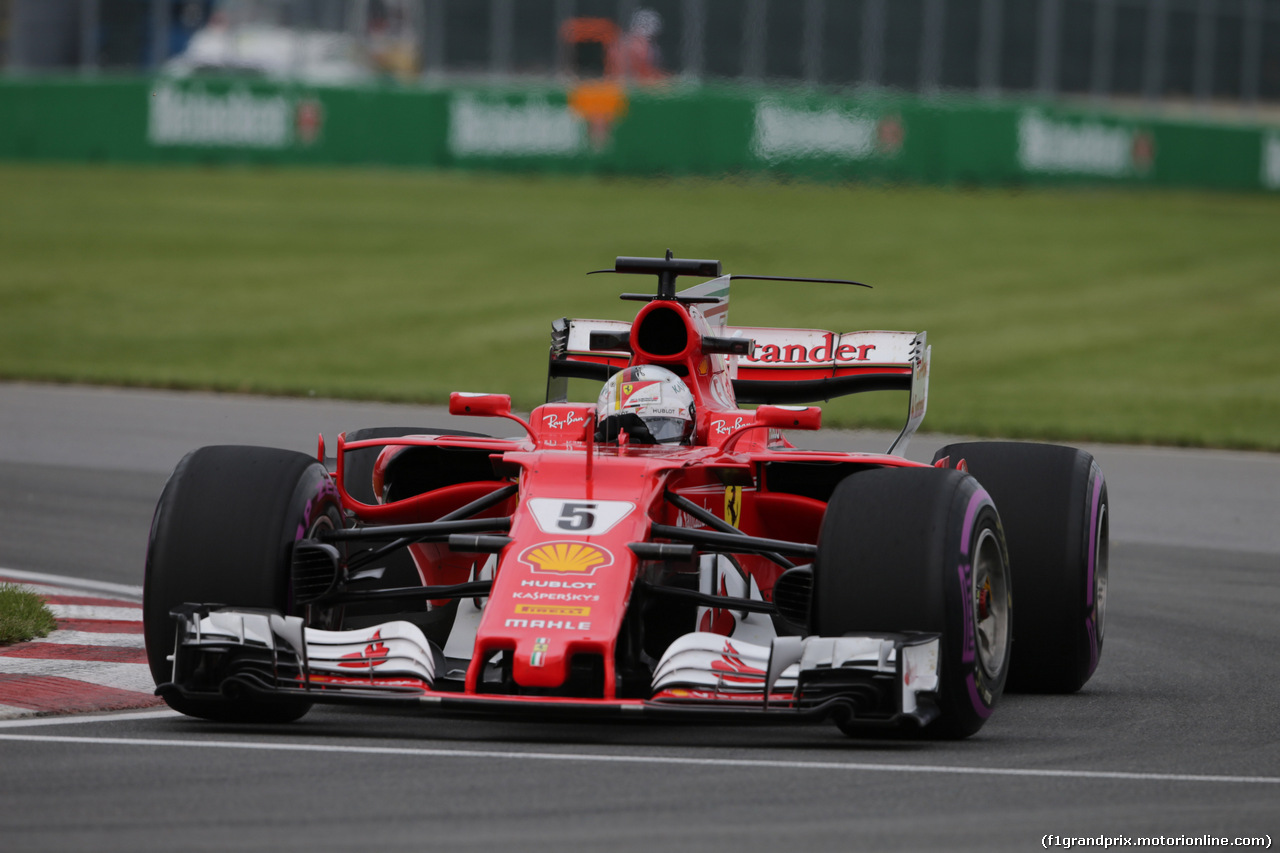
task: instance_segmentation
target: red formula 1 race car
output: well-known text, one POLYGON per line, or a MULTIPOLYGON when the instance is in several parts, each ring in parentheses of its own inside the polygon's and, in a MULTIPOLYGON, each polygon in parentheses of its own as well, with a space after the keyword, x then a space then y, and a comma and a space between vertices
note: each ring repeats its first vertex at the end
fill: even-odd
POLYGON ((848 734, 879 727, 943 737, 968 737, 984 724, 1006 687, 1073 692, 1093 674, 1101 652, 1107 581, 1108 501, 1103 475, 1088 453, 1061 446, 991 442, 950 445, 928 466, 900 455, 925 414, 930 351, 923 333, 745 328, 726 323, 730 280, 717 261, 671 258, 617 258, 613 273, 656 275, 656 292, 622 296, 643 303, 633 322, 566 319, 553 323, 547 402, 521 420, 503 394, 453 394, 450 412, 512 421, 505 438, 441 429, 364 429, 337 438, 335 471, 304 453, 255 447, 207 446, 182 459, 160 497, 149 541, 145 587, 146 645, 159 696, 184 714, 222 721, 289 721, 319 702, 397 705, 447 712, 625 715, 701 719, 832 720, 848 734), (908 422, 886 454, 798 450, 782 432, 819 428, 820 410, 796 405, 875 388, 910 390, 908 422), (598 401, 567 402, 570 377, 604 381, 598 401), (682 275, 711 280, 677 292, 682 275))

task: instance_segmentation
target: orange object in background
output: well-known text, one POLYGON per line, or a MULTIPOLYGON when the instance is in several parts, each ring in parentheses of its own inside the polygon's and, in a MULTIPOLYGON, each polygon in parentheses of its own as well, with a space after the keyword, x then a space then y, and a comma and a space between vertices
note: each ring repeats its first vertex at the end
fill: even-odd
POLYGON ((608 141, 609 131, 614 122, 626 113, 628 101, 623 85, 616 80, 607 79, 585 81, 574 86, 568 93, 568 104, 570 108, 588 122, 592 143, 598 150, 608 141))
POLYGON ((593 146, 599 150, 608 142, 610 127, 627 112, 626 82, 633 80, 652 81, 661 77, 652 58, 653 52, 647 32, 623 32, 615 22, 606 18, 582 17, 565 20, 561 27, 560 36, 563 52, 562 68, 577 81, 568 92, 568 105, 588 123, 593 146))

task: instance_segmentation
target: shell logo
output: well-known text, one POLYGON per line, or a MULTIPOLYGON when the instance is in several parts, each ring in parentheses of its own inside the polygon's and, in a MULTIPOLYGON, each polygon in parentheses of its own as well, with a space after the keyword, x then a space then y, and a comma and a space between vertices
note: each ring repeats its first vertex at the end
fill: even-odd
POLYGON ((586 576, 594 573, 597 568, 604 567, 612 564, 613 558, 609 551, 587 543, 579 542, 549 542, 529 547, 517 557, 521 562, 529 566, 534 572, 543 573, 586 576))

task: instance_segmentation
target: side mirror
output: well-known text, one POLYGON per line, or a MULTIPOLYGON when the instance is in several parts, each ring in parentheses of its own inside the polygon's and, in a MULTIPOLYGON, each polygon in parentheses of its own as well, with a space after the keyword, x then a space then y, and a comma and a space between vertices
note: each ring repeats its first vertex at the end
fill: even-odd
POLYGON ((449 411, 451 415, 482 417, 502 417, 516 422, 524 429, 529 438, 536 442, 537 438, 530 425, 511 411, 511 400, 510 395, 461 392, 454 392, 450 394, 449 411))
POLYGON ((755 411, 754 425, 783 429, 816 430, 821 429, 821 409, 817 407, 796 407, 772 405, 761 405, 755 411))
POLYGON ((449 405, 449 414, 456 415, 487 417, 511 417, 511 400, 510 395, 461 392, 454 392, 450 394, 449 405))

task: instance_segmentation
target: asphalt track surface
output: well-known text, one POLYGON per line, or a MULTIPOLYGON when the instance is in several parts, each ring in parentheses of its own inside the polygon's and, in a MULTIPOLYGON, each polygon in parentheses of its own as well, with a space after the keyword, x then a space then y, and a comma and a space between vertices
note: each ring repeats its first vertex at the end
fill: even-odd
MULTIPOLYGON (((1275 837, 1280 829, 1280 668, 1276 654, 1280 593, 1280 458, 1275 455, 1090 446, 1107 476, 1113 509, 1108 631, 1100 671, 1083 691, 1073 696, 1008 696, 979 735, 959 743, 848 739, 831 726, 742 727, 456 719, 319 707, 297 724, 279 728, 218 726, 161 712, 0 722, 0 849, 6 850, 492 850, 1028 850, 1046 837, 1275 837)), ((411 407, 0 384, 0 566, 138 587, 150 516, 168 472, 186 450, 212 442, 264 444, 314 452, 316 434, 376 425, 463 426, 439 412, 411 407)), ((808 437, 856 449, 883 449, 889 441, 882 433, 808 437)), ((944 436, 918 436, 908 456, 927 460, 944 436)))

